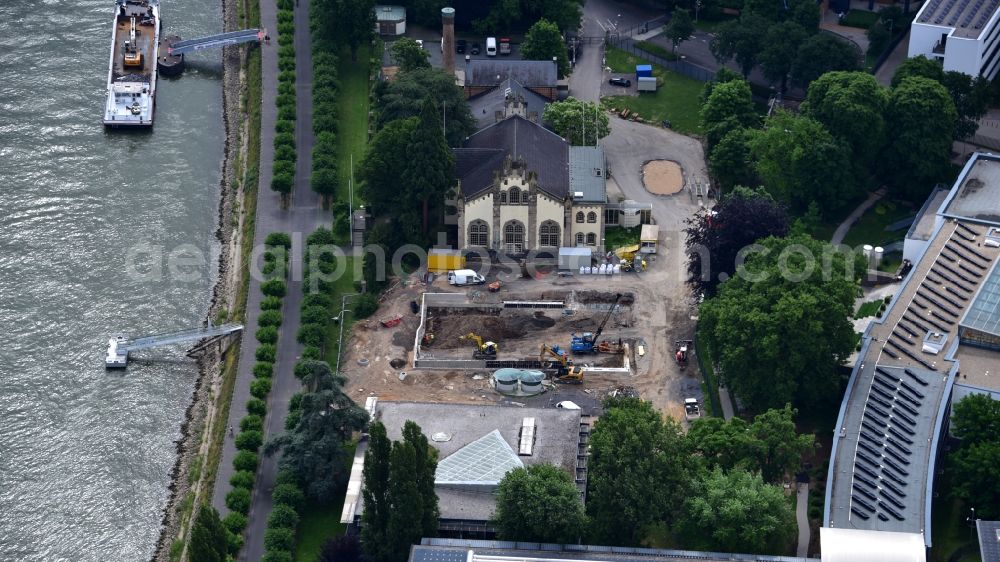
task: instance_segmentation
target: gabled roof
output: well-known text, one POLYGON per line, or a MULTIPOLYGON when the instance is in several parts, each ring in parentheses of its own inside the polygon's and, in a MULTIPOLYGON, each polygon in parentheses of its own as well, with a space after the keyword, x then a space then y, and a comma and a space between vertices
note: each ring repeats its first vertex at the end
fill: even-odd
POLYGON ((522 461, 500 434, 499 430, 495 430, 461 448, 439 462, 435 476, 435 485, 468 486, 497 486, 507 472, 524 466, 522 461))
POLYGON ((472 115, 477 121, 477 125, 480 129, 495 123, 495 111, 504 111, 508 95, 525 102, 527 114, 536 113, 540 122, 545 108, 549 100, 527 88, 516 80, 508 78, 504 80, 495 88, 471 98, 468 101, 472 115))
POLYGON ((602 203, 606 203, 606 180, 605 176, 606 166, 603 149, 598 147, 582 146, 571 146, 569 156, 570 190, 584 195, 574 201, 602 203))
POLYGON ((527 87, 555 87, 558 81, 557 66, 553 61, 540 61, 497 59, 474 59, 467 62, 465 67, 466 77, 466 86, 489 86, 498 85, 508 79, 513 79, 527 87))
POLYGON ((554 133, 537 124, 518 116, 513 116, 480 131, 467 138, 463 149, 455 149, 456 161, 456 176, 460 181, 463 195, 467 197, 481 192, 492 184, 494 171, 501 170, 507 155, 516 161, 524 161, 527 171, 536 173, 540 189, 558 198, 564 198, 569 193, 569 143, 554 133))

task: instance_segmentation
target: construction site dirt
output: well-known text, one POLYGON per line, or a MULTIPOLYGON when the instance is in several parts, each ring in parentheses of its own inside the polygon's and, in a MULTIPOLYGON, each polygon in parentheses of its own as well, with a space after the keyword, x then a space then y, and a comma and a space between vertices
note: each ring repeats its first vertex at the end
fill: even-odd
MULTIPOLYGON (((560 275, 543 267, 526 279, 520 267, 490 266, 486 281, 501 280, 500 291, 488 292, 486 284, 472 287, 451 287, 443 276, 428 276, 418 272, 404 279, 383 295, 379 310, 372 317, 356 323, 341 359, 341 370, 348 378, 347 391, 358 402, 375 395, 381 400, 469 403, 508 403, 549 407, 568 400, 580 405, 588 415, 599 414, 601 399, 617 388, 632 387, 662 412, 684 421, 684 398, 703 399, 696 359, 683 371, 674 359, 674 341, 693 338, 692 300, 679 272, 669 270, 667 260, 650 259, 647 271, 611 275, 560 275), (411 302, 421 303, 423 293, 460 293, 463 308, 428 308, 424 332, 434 337, 421 343, 421 357, 471 360, 480 345, 469 333, 496 344, 498 360, 538 360, 542 345, 569 350, 573 333, 594 332, 606 316, 617 294, 621 295, 598 340, 627 344, 631 373, 586 373, 581 384, 546 384, 547 392, 531 397, 506 397, 490 387, 492 369, 452 370, 413 368, 414 345, 421 315, 412 311, 411 302), (562 301, 564 309, 502 308, 503 301, 562 301), (387 328, 381 322, 402 316, 402 322, 387 328)), ((574 364, 596 367, 623 367, 623 354, 568 354, 574 364)))

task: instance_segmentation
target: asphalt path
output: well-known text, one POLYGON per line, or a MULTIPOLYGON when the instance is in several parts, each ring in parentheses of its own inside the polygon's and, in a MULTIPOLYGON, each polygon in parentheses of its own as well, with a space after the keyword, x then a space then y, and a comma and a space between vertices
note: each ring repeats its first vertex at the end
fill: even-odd
MULTIPOLYGON (((270 232, 289 232, 293 241, 288 291, 283 303, 283 322, 278 341, 278 357, 265 422, 265 441, 282 432, 290 397, 302 387, 293 374, 293 367, 301 352, 296 336, 300 321, 300 305, 303 295, 301 259, 305 237, 319 226, 330 225, 332 216, 322 209, 320 197, 310 189, 311 152, 314 142, 312 127, 312 70, 308 12, 310 0, 297 0, 295 19, 297 123, 296 130, 297 151, 296 178, 290 205, 283 209, 278 195, 270 189, 273 167, 277 85, 277 41, 262 46, 262 86, 260 166, 254 242, 255 249, 260 247, 270 232)), ((258 342, 252 336, 257 329, 261 297, 259 276, 252 275, 257 268, 252 266, 244 332, 248 337, 243 338, 228 425, 236 429, 246 412, 244 405, 251 397, 249 390, 258 342)), ((259 560, 264 554, 263 536, 272 503, 271 495, 276 477, 278 457, 263 458, 258 471, 245 537, 246 543, 236 560, 259 560)), ((228 482, 234 472, 232 461, 237 451, 232 437, 227 434, 217 475, 212 504, 223 516, 228 512, 224 498, 231 488, 228 482)), ((261 2, 261 25, 267 29, 277 29, 275 2, 261 2)))

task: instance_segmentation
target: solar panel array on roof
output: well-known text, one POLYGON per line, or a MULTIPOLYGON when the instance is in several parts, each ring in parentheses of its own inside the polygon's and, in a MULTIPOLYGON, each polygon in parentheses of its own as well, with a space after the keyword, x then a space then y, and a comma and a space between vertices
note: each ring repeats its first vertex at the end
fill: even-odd
POLYGON ((467 552, 460 550, 437 549, 427 548, 413 548, 412 553, 411 562, 466 562, 468 556, 467 552))

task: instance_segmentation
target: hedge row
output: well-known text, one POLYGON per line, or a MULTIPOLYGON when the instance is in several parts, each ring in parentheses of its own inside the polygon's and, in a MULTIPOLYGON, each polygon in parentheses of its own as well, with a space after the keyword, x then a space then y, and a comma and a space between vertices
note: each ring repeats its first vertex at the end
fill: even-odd
POLYGON ((291 562, 294 558, 295 539, 296 529, 300 519, 300 511, 305 503, 304 493, 300 488, 293 473, 287 470, 283 470, 278 473, 275 487, 272 493, 273 507, 268 517, 266 530, 264 536, 265 553, 261 560, 265 562, 291 562))
POLYGON ((277 17, 278 23, 278 65, 280 72, 278 78, 278 94, 276 99, 277 111, 277 120, 275 126, 273 172, 271 183, 271 189, 284 195, 290 194, 294 184, 296 155, 294 138, 296 110, 295 73, 294 24, 294 0, 279 0, 277 17))
MULTIPOLYGON (((310 15, 314 30, 312 46, 313 56, 313 130, 316 136, 312 157, 311 188, 329 201, 337 192, 339 182, 337 170, 336 139, 338 120, 338 97, 337 60, 335 43, 329 35, 332 31, 323 29, 317 20, 318 15, 314 8, 310 15)), ((312 5, 319 6, 320 2, 312 5)))
MULTIPOLYGON (((231 511, 222 521, 228 532, 230 552, 235 556, 243 544, 243 531, 246 527, 256 472, 259 462, 259 452, 264 440, 264 418, 266 414, 266 399, 271 388, 271 378, 274 374, 278 333, 282 318, 281 311, 282 299, 287 290, 283 278, 271 278, 260 285, 265 298, 261 302, 261 312, 258 322, 260 326, 255 335, 260 344, 256 351, 256 363, 253 368, 254 380, 251 384, 250 390, 252 397, 246 404, 247 414, 242 418, 235 442, 238 452, 232 461, 235 472, 229 482, 232 488, 226 497, 226 505, 231 511)), ((265 241, 266 249, 264 255, 265 266, 281 264, 280 272, 275 266, 273 275, 286 275, 288 257, 291 246, 291 239, 287 234, 275 232, 268 235, 265 241)))

